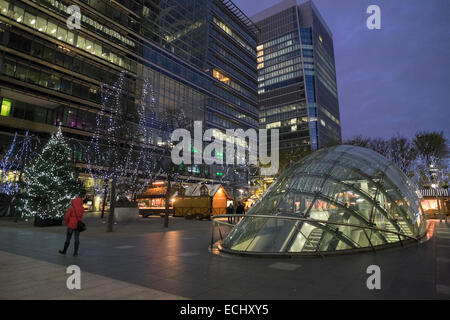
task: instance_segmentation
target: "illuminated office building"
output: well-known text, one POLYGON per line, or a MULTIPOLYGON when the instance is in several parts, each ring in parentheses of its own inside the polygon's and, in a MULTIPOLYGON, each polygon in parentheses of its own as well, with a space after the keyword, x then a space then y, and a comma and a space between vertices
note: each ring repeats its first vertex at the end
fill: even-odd
POLYGON ((295 0, 286 0, 251 17, 260 29, 257 51, 258 71, 258 84, 261 128, 278 128, 280 132, 280 146, 281 152, 297 152, 301 150, 315 150, 341 141, 341 132, 334 52, 332 34, 317 9, 311 1, 298 5, 295 0))
MULTIPOLYGON (((122 70, 128 71, 126 79, 127 107, 134 111, 138 102, 142 79, 149 78, 159 107, 168 110, 181 110, 193 120, 203 121, 206 128, 258 128, 256 43, 257 39, 257 28, 230 0, 110 0, 0 0, 0 98, 1 104, 0 135, 10 138, 15 131, 23 133, 28 130, 45 139, 61 123, 64 134, 72 139, 76 162, 83 163, 86 159, 85 150, 95 126, 96 114, 101 108, 101 84, 114 84, 122 70), (81 29, 70 30, 66 23, 69 16, 66 9, 70 5, 77 5, 81 10, 81 29)), ((213 166, 191 165, 180 169, 182 174, 195 178, 215 178, 223 173, 213 166)), ((155 135, 151 142, 156 146, 161 139, 155 135)))

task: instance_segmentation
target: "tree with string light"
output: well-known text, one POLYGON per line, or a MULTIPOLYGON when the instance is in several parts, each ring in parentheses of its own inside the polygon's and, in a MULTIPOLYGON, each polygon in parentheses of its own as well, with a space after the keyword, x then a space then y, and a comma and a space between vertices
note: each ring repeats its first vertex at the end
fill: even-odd
POLYGON ((36 147, 36 143, 31 139, 33 138, 28 131, 22 139, 18 137, 18 133, 16 132, 10 146, 0 162, 0 192, 14 197, 20 190, 20 184, 23 168, 26 163, 35 151, 36 147))
POLYGON ((18 209, 22 217, 26 219, 35 219, 35 225, 39 226, 54 225, 60 225, 63 217, 70 205, 71 200, 81 195, 84 190, 82 182, 78 179, 78 175, 73 164, 71 149, 65 140, 59 126, 56 133, 52 134, 50 139, 37 154, 35 158, 25 166, 24 173, 24 184, 19 201, 18 209))
POLYGON ((105 204, 107 188, 110 182, 110 211, 108 217, 107 232, 112 232, 114 221, 114 213, 117 196, 135 195, 145 187, 151 173, 148 166, 151 161, 151 151, 148 144, 151 132, 147 125, 146 107, 154 103, 153 90, 148 80, 144 79, 142 87, 142 94, 136 110, 134 103, 130 104, 127 98, 127 72, 123 71, 114 85, 102 84, 102 106, 100 111, 97 115, 96 126, 92 139, 87 151, 88 161, 88 170, 95 181, 102 181, 102 184, 95 184, 96 191, 103 194, 105 204))
MULTIPOLYGON (((27 131, 24 137, 20 138, 17 132, 16 132, 8 149, 3 156, 0 162, 0 193, 4 194, 12 206, 10 207, 11 211, 10 214, 12 216, 23 184, 22 178, 23 174, 23 169, 25 165, 34 154, 36 150, 38 142, 36 138, 27 131)), ((18 215, 15 213, 15 222, 18 222, 18 215)))
POLYGON ((169 223, 169 216, 170 198, 172 191, 172 181, 179 181, 179 173, 174 166, 171 159, 171 149, 172 147, 170 138, 171 132, 179 128, 190 129, 192 130, 191 120, 186 115, 182 109, 178 110, 170 109, 163 109, 155 114, 155 119, 157 119, 158 129, 163 137, 158 152, 155 152, 154 159, 154 165, 159 175, 165 175, 167 179, 167 187, 165 199, 164 227, 168 229, 169 223))

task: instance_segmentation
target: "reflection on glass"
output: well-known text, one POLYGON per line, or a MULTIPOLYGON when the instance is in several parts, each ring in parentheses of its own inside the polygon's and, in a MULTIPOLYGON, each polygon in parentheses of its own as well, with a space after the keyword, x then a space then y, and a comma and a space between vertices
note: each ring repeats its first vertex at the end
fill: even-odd
POLYGON ((24 14, 24 9, 16 5, 15 4, 13 11, 13 19, 20 23, 21 22, 23 22, 24 14))
POLYGON ((57 25, 49 21, 47 27, 47 29, 46 33, 51 36, 54 37, 55 37, 57 30, 57 25))
POLYGON ((66 42, 67 38, 67 30, 65 28, 59 27, 58 28, 57 32, 56 37, 58 40, 66 42))
POLYGON ((31 13, 26 12, 25 15, 24 23, 29 26, 34 28, 36 23, 36 16, 29 14, 31 13))
POLYGON ((45 33, 47 29, 47 20, 41 17, 37 17, 37 20, 36 27, 38 31, 43 32, 45 33))

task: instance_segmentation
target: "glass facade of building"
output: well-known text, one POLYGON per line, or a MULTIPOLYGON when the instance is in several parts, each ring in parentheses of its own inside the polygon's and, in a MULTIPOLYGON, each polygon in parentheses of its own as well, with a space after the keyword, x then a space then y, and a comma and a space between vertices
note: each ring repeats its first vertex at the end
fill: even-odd
POLYGON ((311 254, 374 248, 378 246, 397 244, 406 240, 418 240, 426 232, 426 223, 420 201, 421 195, 416 185, 410 180, 392 163, 374 151, 354 146, 337 146, 318 150, 290 168, 266 191, 261 200, 252 207, 247 214, 229 234, 222 244, 224 251, 248 253, 295 254, 311 254))
MULTIPOLYGON (((0 101, 7 101, 9 106, 0 116, 0 133, 5 134, 29 130, 45 138, 60 122, 66 135, 77 141, 77 161, 85 161, 84 148, 94 130, 96 114, 101 108, 101 84, 114 84, 122 70, 128 70, 126 80, 126 105, 130 112, 137 109, 143 78, 150 78, 159 109, 182 110, 191 120, 203 121, 206 128, 258 128, 257 74, 256 55, 257 28, 229 0, 115 0, 111 1, 93 0, 34 0, 30 1, 10 0, 0 0, 0 101), (71 5, 78 5, 81 10, 81 29, 70 29, 67 25, 67 8, 71 5)), ((201 178, 215 178, 216 168, 202 167, 186 167, 184 174, 201 178)), ((159 138, 154 136, 152 143, 157 146, 159 138)))
POLYGON ((260 112, 260 128, 280 128, 280 147, 281 151, 315 150, 341 140, 341 132, 332 36, 314 5, 310 1, 298 6, 296 1, 287 0, 253 17, 261 31, 258 41, 257 53, 258 65, 258 85, 260 112))

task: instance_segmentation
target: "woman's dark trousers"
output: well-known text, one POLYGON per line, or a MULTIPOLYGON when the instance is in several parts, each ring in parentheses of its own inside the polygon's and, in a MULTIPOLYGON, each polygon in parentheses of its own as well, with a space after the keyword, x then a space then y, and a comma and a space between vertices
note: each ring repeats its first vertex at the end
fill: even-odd
POLYGON ((73 255, 76 256, 78 255, 79 243, 79 236, 80 232, 78 230, 74 230, 70 228, 67 228, 67 231, 66 240, 64 244, 64 248, 62 251, 58 251, 62 254, 66 254, 68 247, 69 247, 72 235, 73 234, 75 234, 74 253, 73 255))

